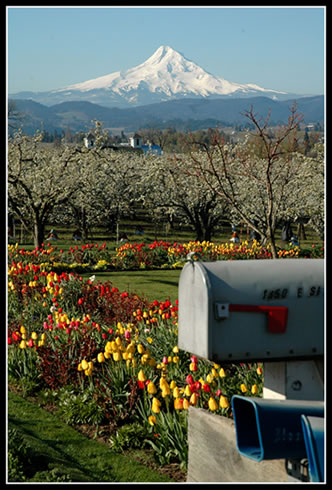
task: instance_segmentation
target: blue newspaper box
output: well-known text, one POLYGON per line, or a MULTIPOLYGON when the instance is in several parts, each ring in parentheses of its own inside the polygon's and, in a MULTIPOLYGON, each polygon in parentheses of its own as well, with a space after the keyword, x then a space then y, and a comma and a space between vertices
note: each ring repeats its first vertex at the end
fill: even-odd
POLYGON ((302 427, 301 415, 319 417, 324 418, 324 402, 316 401, 284 400, 265 399, 235 395, 231 398, 235 425, 237 446, 240 454, 258 462, 263 460, 282 459, 300 459, 308 457, 302 427))
POLYGON ((324 419, 320 417, 315 417, 306 415, 302 415, 301 419, 306 449, 308 460, 310 477, 312 482, 323 482, 324 480, 324 419))

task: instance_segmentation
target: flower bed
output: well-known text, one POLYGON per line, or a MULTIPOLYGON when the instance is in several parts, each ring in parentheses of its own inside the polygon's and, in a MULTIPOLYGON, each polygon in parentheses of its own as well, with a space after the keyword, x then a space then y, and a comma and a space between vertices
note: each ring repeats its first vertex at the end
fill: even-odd
MULTIPOLYGON (((127 269, 144 268, 182 267, 189 252, 194 252, 192 260, 270 259, 270 251, 256 242, 236 244, 214 244, 210 242, 169 243, 155 242, 151 244, 124 244, 111 254, 106 245, 90 244, 72 247, 66 252, 51 245, 30 251, 14 246, 9 246, 8 277, 8 366, 9 380, 19 385, 25 393, 40 391, 49 400, 56 401, 59 415, 68 423, 108 427, 110 431, 109 442, 115 451, 126 447, 151 445, 160 464, 176 461, 185 466, 187 458, 187 411, 191 404, 224 416, 232 417, 230 401, 234 394, 261 396, 262 392, 263 376, 261 363, 217 365, 180 350, 177 345, 177 301, 149 301, 133 293, 121 292, 113 283, 96 281, 94 276, 84 281, 77 270, 127 269)), ((324 252, 322 248, 314 247, 308 254, 296 247, 277 251, 280 257, 321 257, 324 252)))
MULTIPOLYGON (((105 242, 101 245, 94 243, 71 247, 66 251, 48 243, 46 247, 36 248, 30 251, 18 247, 18 244, 8 246, 9 261, 19 262, 24 266, 29 263, 38 264, 45 270, 57 272, 72 270, 76 272, 115 270, 166 269, 182 268, 189 252, 194 252, 193 260, 212 261, 218 260, 271 259, 272 255, 269 246, 265 247, 255 240, 250 244, 246 241, 236 244, 230 242, 221 244, 205 241, 201 242, 193 241, 186 243, 172 243, 160 241, 156 241, 150 244, 140 243, 126 243, 117 248, 115 252, 110 251, 105 242)), ((317 247, 313 245, 311 250, 304 250, 296 246, 290 246, 283 248, 278 248, 278 258, 318 258, 324 256, 324 247, 317 247)))
POLYGON ((133 293, 122 292, 109 282, 102 283, 91 278, 84 281, 77 273, 47 271, 43 265, 12 260, 8 274, 8 369, 10 381, 21 385, 24 391, 41 390, 58 403, 60 414, 68 423, 101 425, 119 429, 109 440, 112 447, 122 447, 119 438, 124 429, 123 425, 139 423, 142 428, 140 442, 152 446, 157 459, 161 464, 178 461, 185 467, 187 456, 186 430, 187 426, 187 411, 190 404, 231 417, 230 398, 237 393, 260 396, 262 389, 262 367, 258 364, 218 365, 198 358, 177 348, 177 301, 173 304, 169 300, 149 302, 133 293))

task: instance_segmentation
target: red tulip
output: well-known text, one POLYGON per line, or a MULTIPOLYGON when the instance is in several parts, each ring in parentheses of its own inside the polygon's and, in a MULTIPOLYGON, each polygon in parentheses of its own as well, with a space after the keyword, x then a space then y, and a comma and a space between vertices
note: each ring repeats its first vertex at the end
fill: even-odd
POLYGON ((196 381, 194 384, 195 388, 195 392, 196 391, 198 392, 201 388, 202 385, 201 384, 199 381, 196 381))

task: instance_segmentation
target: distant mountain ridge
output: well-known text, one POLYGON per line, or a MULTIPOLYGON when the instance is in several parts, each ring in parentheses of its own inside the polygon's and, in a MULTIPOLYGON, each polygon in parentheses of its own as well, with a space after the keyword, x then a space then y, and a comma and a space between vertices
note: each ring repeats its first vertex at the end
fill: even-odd
POLYGON ((182 54, 168 46, 160 46, 144 63, 124 71, 119 71, 100 77, 47 92, 22 92, 9 95, 14 99, 30 99, 48 106, 69 101, 87 101, 107 107, 127 108, 186 98, 208 99, 213 98, 234 98, 262 96, 271 98, 275 100, 283 100, 292 98, 296 95, 271 89, 267 89, 251 83, 245 84, 235 83, 209 73, 192 61, 185 58, 182 54))
MULTIPOLYGON (((271 124, 286 123, 290 113, 290 108, 294 101, 293 99, 282 101, 273 100, 267 97, 260 96, 251 98, 209 99, 183 99, 124 109, 104 107, 90 102, 80 101, 64 102, 49 107, 31 100, 15 100, 17 112, 26 114, 21 122, 27 134, 32 134, 38 129, 43 129, 49 131, 69 129, 74 132, 81 131, 88 131, 91 126, 91 121, 95 119, 103 123, 104 128, 122 128, 128 131, 134 131, 145 126, 159 126, 173 120, 190 121, 208 121, 209 127, 214 123, 220 125, 244 124, 248 120, 242 115, 245 111, 250 109, 251 105, 260 116, 265 118, 271 108, 271 124)), ((320 122, 324 120, 324 96, 319 96, 300 98, 297 102, 298 112, 303 114, 305 122, 320 122)))

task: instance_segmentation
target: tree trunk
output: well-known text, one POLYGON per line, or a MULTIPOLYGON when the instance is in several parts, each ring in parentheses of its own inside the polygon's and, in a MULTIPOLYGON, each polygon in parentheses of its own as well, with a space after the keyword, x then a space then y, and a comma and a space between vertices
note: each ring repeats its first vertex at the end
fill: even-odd
POLYGON ((277 251, 276 246, 274 228, 271 222, 270 216, 268 217, 267 236, 269 243, 270 241, 271 251, 273 259, 278 259, 277 251))
POLYGON ((35 218, 33 230, 34 246, 36 247, 40 247, 44 240, 44 236, 45 228, 44 222, 43 222, 36 217, 35 218))
POLYGON ((196 241, 200 242, 203 241, 203 231, 201 226, 199 222, 196 222, 195 225, 196 241))

